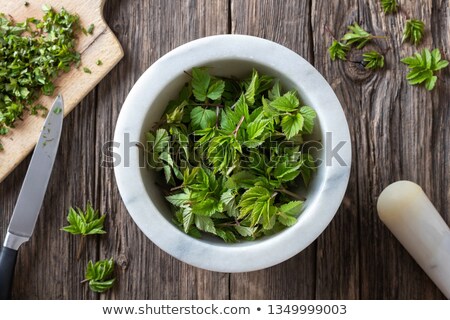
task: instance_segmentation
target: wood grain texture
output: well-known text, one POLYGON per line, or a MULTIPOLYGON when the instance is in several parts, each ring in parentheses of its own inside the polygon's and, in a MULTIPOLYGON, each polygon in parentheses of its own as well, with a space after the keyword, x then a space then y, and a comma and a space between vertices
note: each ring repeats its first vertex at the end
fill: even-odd
MULTIPOLYGON (((140 75, 154 62, 163 55, 178 46, 194 39, 214 34, 227 33, 228 23, 228 2, 219 0, 215 1, 206 0, 198 1, 171 1, 160 0, 135 2, 127 1, 108 1, 105 16, 122 43, 125 53, 125 58, 111 74, 98 87, 98 121, 101 129, 97 131, 96 147, 99 151, 102 145, 112 138, 117 117, 121 107, 129 91, 140 75)), ((112 216, 108 221, 108 240, 100 243, 100 258, 114 256, 119 260, 118 277, 119 284, 114 291, 108 293, 104 298, 125 299, 228 299, 229 276, 202 270, 189 266, 173 258, 158 248, 140 232, 126 211, 121 201, 113 176, 113 169, 100 167, 98 159, 95 166, 100 202, 99 207, 112 216)))
MULTIPOLYGON (((14 298, 67 299, 389 299, 443 299, 442 295, 403 248, 378 219, 375 208, 378 195, 385 186, 398 179, 411 179, 422 186, 446 221, 450 223, 449 205, 450 201, 450 93, 449 89, 450 68, 441 73, 438 87, 430 93, 420 87, 410 87, 405 80, 407 69, 398 60, 416 50, 408 44, 399 45, 405 19, 404 14, 386 16, 380 12, 378 1, 360 0, 327 1, 317 0, 212 0, 108 0, 103 14, 125 50, 125 57, 65 120, 61 145, 42 211, 33 238, 20 252, 14 290, 14 298), (102 154, 108 141, 112 139, 116 121, 126 95, 142 73, 157 59, 177 46, 203 36, 229 32, 256 35, 278 42, 299 53, 319 70, 333 87, 344 109, 349 123, 353 145, 353 163, 349 187, 341 207, 330 225, 314 244, 290 260, 266 270, 242 274, 228 274, 209 272, 181 263, 160 250, 142 234, 126 212, 115 184, 112 167, 102 166, 102 154), (388 41, 378 40, 366 47, 386 50, 387 69, 375 72, 366 71, 361 64, 361 52, 355 51, 350 58, 354 62, 330 61, 327 50, 332 38, 325 29, 325 25, 337 36, 344 35, 347 25, 359 21, 370 32, 389 35, 388 41), (69 206, 84 206, 89 199, 98 208, 109 215, 107 222, 108 235, 91 239, 81 259, 76 262, 75 255, 79 239, 59 231, 69 206), (90 293, 87 287, 80 285, 88 259, 116 258, 118 283, 112 291, 101 295, 90 293)), ((412 16, 424 19, 427 26, 426 40, 420 47, 440 47, 448 58, 450 54, 450 5, 448 0, 405 1, 401 1, 402 11, 412 16)), ((0 238, 5 233, 29 160, 27 158, 0 186, 0 238)))
MULTIPOLYGON (((233 33, 259 36, 279 43, 302 55, 309 62, 313 63, 312 45, 312 37, 310 27, 310 21, 311 9, 309 1, 288 1, 266 0, 234 0, 231 4, 231 27, 233 33)), ((266 270, 242 274, 231 274, 230 298, 235 299, 313 299, 315 295, 316 244, 310 246, 300 254, 286 262, 266 270)))
MULTIPOLYGON (((16 21, 23 21, 29 17, 42 17, 43 13, 41 8, 43 4, 50 5, 58 11, 63 7, 70 12, 76 12, 80 17, 81 24, 85 26, 94 25, 95 27, 92 35, 80 36, 77 45, 77 51, 81 53, 82 68, 74 69, 67 73, 62 74, 54 83, 56 88, 55 95, 59 93, 63 94, 65 105, 64 111, 67 116, 79 103, 119 61, 123 56, 123 52, 118 41, 103 19, 102 12, 105 0, 74 1, 66 0, 41 0, 29 1, 29 6, 25 6, 23 1, 0 0, 0 12, 10 15, 16 21), (83 71, 84 66, 92 70, 92 75, 83 71), (101 66, 95 65, 98 60, 103 61, 101 66)), ((44 120, 42 117, 30 116, 25 111, 23 121, 18 121, 15 126, 6 136, 2 136, 1 140, 5 150, 0 153, 0 182, 24 159, 33 148, 38 138, 44 120)), ((36 102, 50 108, 54 97, 43 97, 36 102)))

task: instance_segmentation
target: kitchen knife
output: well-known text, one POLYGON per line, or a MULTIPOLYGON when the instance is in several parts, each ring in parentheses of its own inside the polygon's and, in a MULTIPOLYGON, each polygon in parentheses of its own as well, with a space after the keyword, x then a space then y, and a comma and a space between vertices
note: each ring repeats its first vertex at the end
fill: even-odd
POLYGON ((10 299, 15 264, 19 247, 25 242, 29 240, 34 230, 37 218, 40 211, 58 148, 62 127, 64 112, 64 104, 61 94, 56 99, 51 108, 45 121, 36 146, 27 172, 8 228, 6 237, 3 246, 0 250, 0 299, 10 299))

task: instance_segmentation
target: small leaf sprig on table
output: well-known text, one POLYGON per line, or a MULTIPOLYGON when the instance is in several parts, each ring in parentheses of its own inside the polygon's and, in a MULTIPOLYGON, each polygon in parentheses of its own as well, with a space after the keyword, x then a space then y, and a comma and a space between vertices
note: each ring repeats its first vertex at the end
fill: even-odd
POLYGON ((79 208, 69 208, 69 212, 67 218, 69 225, 62 228, 61 230, 69 233, 75 235, 81 235, 81 240, 77 252, 77 259, 79 259, 85 244, 85 240, 87 235, 105 234, 104 227, 104 221, 107 215, 99 215, 99 212, 92 207, 91 203, 88 202, 84 211, 79 208))
MULTIPOLYGON (((105 214, 100 215, 98 210, 95 210, 92 206, 89 201, 86 206, 85 210, 78 208, 69 207, 69 212, 67 218, 69 225, 60 229, 73 235, 81 235, 81 240, 77 252, 77 260, 79 260, 83 249, 85 245, 85 240, 87 236, 107 234, 104 228, 105 214)), ((111 277, 114 271, 114 262, 112 258, 108 260, 100 260, 95 263, 89 261, 86 272, 85 280, 81 282, 89 282, 89 286, 92 291, 100 293, 104 292, 112 287, 115 282, 115 278, 111 277)))
MULTIPOLYGON (((440 50, 436 48, 432 50, 426 48, 412 56, 401 59, 400 61, 407 65, 410 70, 406 77, 410 85, 417 85, 424 84, 425 88, 430 91, 434 89, 438 78, 436 72, 448 66, 448 61, 444 60, 441 55, 440 50)), ((332 35, 333 39, 332 43, 328 50, 331 60, 335 61, 336 59, 347 60, 347 55, 350 50, 352 45, 355 45, 357 49, 361 49, 372 39, 381 37, 373 36, 356 23, 353 25, 348 26, 349 32, 342 37, 341 41, 338 41, 327 27, 324 28, 332 35)), ((416 46, 422 42, 424 36, 425 26, 424 21, 417 19, 412 19, 407 17, 402 38, 402 43, 407 41, 416 46)), ((384 55, 374 50, 362 54, 362 63, 366 69, 382 69, 385 65, 385 60, 384 55)), ((387 14, 392 14, 402 11, 396 0, 380 0, 382 10, 387 14)))
POLYGON ((91 261, 89 261, 86 272, 85 279, 81 282, 89 282, 89 287, 93 292, 102 293, 110 289, 114 286, 116 280, 113 276, 115 263, 112 258, 111 259, 101 260, 94 263, 91 261))
MULTIPOLYGON (((357 22, 348 26, 349 31, 338 41, 326 26, 326 29, 331 35, 334 38, 332 43, 328 50, 331 60, 335 61, 336 59, 347 60, 347 55, 354 46, 357 49, 363 49, 372 39, 385 39, 387 36, 379 36, 373 35, 361 27, 357 22)), ((378 52, 372 49, 370 52, 364 54, 362 63, 366 69, 372 69, 372 70, 384 67, 384 54, 378 52)))
POLYGON ((435 49, 431 52, 426 47, 421 53, 417 53, 413 56, 404 58, 400 61, 407 65, 410 70, 407 76, 408 84, 415 85, 424 83, 427 90, 432 90, 435 86, 437 79, 436 72, 448 66, 449 62, 445 60, 442 60, 441 55, 439 49, 435 49))
POLYGON ((252 75, 243 81, 212 76, 207 68, 193 68, 190 74, 192 80, 184 86, 176 100, 170 102, 165 113, 154 129, 147 133, 148 163, 150 168, 163 172, 167 189, 167 199, 173 206, 175 213, 174 221, 184 232, 200 238, 202 232, 214 235, 229 243, 243 239, 252 240, 264 235, 274 233, 294 224, 298 215, 301 211, 304 199, 289 189, 301 183, 308 185, 315 167, 312 156, 302 149, 304 135, 312 133, 316 114, 313 109, 302 104, 296 91, 292 90, 283 94, 279 81, 253 70, 252 75))

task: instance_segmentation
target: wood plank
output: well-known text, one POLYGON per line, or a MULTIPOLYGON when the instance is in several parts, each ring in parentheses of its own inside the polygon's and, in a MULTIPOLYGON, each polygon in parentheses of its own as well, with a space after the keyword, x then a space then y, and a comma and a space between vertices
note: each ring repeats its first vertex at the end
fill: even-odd
POLYGON ((327 30, 326 27, 336 36, 344 34, 347 25, 357 19, 357 4, 353 1, 326 2, 312 0, 312 27, 314 47, 314 64, 331 85, 339 99, 346 115, 351 135, 353 151, 352 167, 349 184, 343 203, 330 225, 317 241, 317 258, 316 299, 359 299, 359 253, 360 249, 358 235, 359 206, 358 183, 365 182, 357 180, 357 172, 364 159, 360 159, 359 145, 365 142, 360 139, 365 139, 358 122, 360 118, 361 107, 361 88, 360 81, 369 75, 357 68, 352 64, 339 61, 331 63, 327 50, 332 41, 332 37, 327 30))
MULTIPOLYGON (((232 33, 253 35, 265 38, 279 43, 298 53, 313 64, 312 41, 310 27, 310 16, 311 10, 309 1, 247 0, 231 0, 231 21, 232 33)), ((235 299, 314 299, 315 285, 316 245, 313 244, 296 256, 281 264, 265 270, 248 273, 231 275, 231 287, 230 298, 235 299)))
MULTIPOLYGON (((415 52, 417 48, 408 44, 401 45, 400 40, 406 16, 422 19, 427 27, 426 35, 420 48, 426 47, 430 48, 435 47, 430 32, 429 26, 435 26, 437 21, 447 21, 445 12, 436 11, 432 20, 433 2, 429 0, 419 2, 401 2, 401 14, 386 16, 380 13, 379 4, 359 0, 359 11, 361 19, 367 28, 377 34, 386 33, 391 37, 386 41, 377 41, 374 45, 382 50, 390 49, 386 57, 389 66, 386 71, 376 72, 362 84, 361 118, 359 126, 364 127, 365 142, 358 144, 359 153, 364 156, 366 165, 358 166, 359 204, 361 219, 360 231, 361 255, 361 299, 420 299, 443 298, 442 294, 398 242, 382 224, 376 214, 376 200, 378 195, 388 184, 400 179, 412 180, 420 184, 442 213, 443 203, 447 206, 450 199, 448 192, 448 168, 439 169, 449 157, 448 148, 448 136, 442 135, 439 125, 448 124, 449 120, 448 108, 450 95, 444 83, 440 83, 432 93, 428 92, 422 87, 408 86, 405 77, 407 72, 406 67, 398 60, 415 52), (441 106, 444 100, 447 106, 441 106), (363 186, 362 179, 367 181, 363 186)), ((435 30, 442 47, 448 48, 449 44, 440 34, 447 36, 447 29, 435 30)), ((434 5, 446 7, 441 1, 435 1, 434 5)))
MULTIPOLYGON (((23 21, 28 17, 42 17, 43 14, 41 8, 43 4, 47 4, 59 10, 63 7, 72 13, 77 13, 83 26, 88 26, 93 23, 95 27, 93 35, 79 37, 77 50, 81 53, 82 61, 82 67, 87 67, 92 70, 92 74, 85 73, 82 68, 78 69, 73 69, 69 72, 61 75, 55 82, 56 87, 55 94, 62 93, 64 98, 65 106, 64 111, 66 115, 74 109, 79 103, 117 63, 122 58, 123 53, 119 43, 105 22, 102 16, 102 9, 105 0, 85 0, 81 1, 59 0, 39 0, 29 1, 29 7, 24 6, 24 2, 20 1, 0 0, 0 11, 11 16, 17 21, 23 21), (95 65, 98 60, 104 63, 100 66, 95 65)), ((44 120, 42 117, 30 116, 26 111, 22 121, 18 121, 15 127, 6 136, 2 136, 1 140, 5 150, 0 153, 0 182, 4 179, 26 156, 33 148, 37 140, 44 120)), ((42 97, 36 102, 48 107, 51 106, 54 97, 42 97)))
MULTIPOLYGON (((105 17, 119 38, 126 52, 125 58, 111 74, 98 86, 98 105, 96 139, 96 149, 101 150, 102 145, 113 137, 113 132, 119 112, 127 94, 140 75, 161 56, 175 47, 197 38, 218 33, 228 33, 228 2, 219 0, 187 1, 167 1, 161 0, 133 2, 133 6, 124 1, 112 0, 107 3, 105 17)), ((159 249, 141 233, 128 214, 120 198, 113 176, 113 169, 99 167, 100 159, 96 159, 95 178, 100 207, 111 215, 108 221, 108 241, 100 242, 100 258, 106 258, 112 256, 118 259, 121 266, 117 269, 118 285, 115 289, 101 298, 131 299, 224 299, 228 297, 229 278, 227 274, 209 272, 189 266, 173 258, 159 249)))
MULTIPOLYGON (((60 146, 46 194, 33 236, 30 241, 24 244, 20 250, 15 275, 13 289, 13 299, 84 299, 96 297, 88 289, 86 285, 81 285, 88 259, 92 259, 97 255, 96 238, 91 238, 87 243, 89 249, 85 250, 79 261, 75 260, 80 237, 72 236, 59 230, 66 224, 67 209, 71 206, 78 206, 83 207, 87 201, 95 201, 94 182, 92 178, 94 174, 95 152, 95 144, 91 142, 95 127, 95 94, 91 93, 74 112, 65 119, 62 133, 60 146)), ((0 186, 0 194, 2 194, 2 213, 0 235, 3 240, 29 162, 29 156, 0 186)))

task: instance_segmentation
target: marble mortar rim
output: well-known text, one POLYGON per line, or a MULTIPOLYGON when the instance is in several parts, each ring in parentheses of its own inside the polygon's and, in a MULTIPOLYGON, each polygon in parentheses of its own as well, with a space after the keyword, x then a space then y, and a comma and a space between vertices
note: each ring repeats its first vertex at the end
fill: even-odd
POLYGON ((203 38, 189 42, 169 52, 147 69, 132 88, 122 107, 115 130, 114 141, 118 148, 117 153, 122 156, 124 152, 125 132, 131 141, 139 141, 148 127, 144 127, 144 117, 151 108, 160 91, 184 70, 189 70, 193 67, 206 64, 223 59, 241 59, 274 68, 294 82, 302 98, 307 98, 316 110, 320 123, 322 136, 327 132, 332 132, 334 142, 333 147, 340 141, 346 141, 339 154, 347 166, 343 166, 334 160, 330 166, 325 166, 321 173, 321 181, 317 183, 312 193, 314 201, 307 206, 301 215, 302 219, 297 224, 270 238, 257 241, 229 245, 199 240, 186 235, 175 227, 159 211, 147 192, 145 179, 139 166, 139 151, 131 152, 129 159, 129 166, 122 164, 114 166, 116 180, 120 194, 129 213, 142 232, 160 248, 181 261, 200 268, 220 272, 247 272, 263 269, 280 263, 296 255, 312 243, 326 228, 336 213, 342 201, 348 184, 351 165, 351 140, 347 122, 342 107, 331 87, 318 71, 303 58, 286 47, 265 39, 243 35, 217 35, 203 38))

